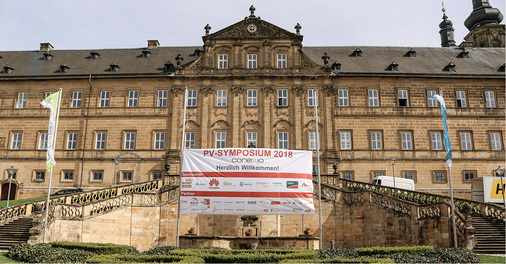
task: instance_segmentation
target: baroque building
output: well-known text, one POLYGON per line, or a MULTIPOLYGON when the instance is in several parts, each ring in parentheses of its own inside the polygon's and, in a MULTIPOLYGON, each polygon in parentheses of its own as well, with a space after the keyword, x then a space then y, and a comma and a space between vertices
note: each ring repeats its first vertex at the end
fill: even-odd
POLYGON ((337 174, 346 179, 369 182, 374 176, 383 175, 414 179, 416 190, 442 194, 449 192, 449 172, 444 162, 443 129, 440 105, 430 96, 442 93, 447 106, 449 133, 453 151, 452 182, 457 196, 470 198, 471 180, 477 177, 494 176, 498 166, 505 166, 504 136, 505 130, 505 70, 504 29, 500 12, 490 19, 488 1, 474 1, 474 10, 466 22, 470 31, 462 45, 456 46, 451 21, 444 15, 441 24, 442 47, 386 47, 346 46, 304 47, 300 24, 296 24, 293 32, 278 27, 256 16, 252 5, 249 16, 230 26, 212 33, 209 24, 204 27, 203 46, 187 47, 164 47, 156 40, 148 40, 147 47, 132 49, 58 50, 48 43, 41 43, 39 51, 0 51, 0 170, 1 198, 7 199, 10 167, 16 171, 12 182, 11 199, 42 196, 46 193, 49 176, 45 169, 49 111, 39 104, 49 94, 63 88, 55 155, 57 164, 53 171, 52 190, 76 187, 88 190, 152 180, 179 173, 180 153, 183 141, 187 148, 242 148, 246 147, 313 150, 316 170, 316 138, 320 138, 321 174, 337 174), (189 89, 185 139, 182 138, 185 88, 189 89), (315 104, 318 112, 318 122, 315 121, 315 104))

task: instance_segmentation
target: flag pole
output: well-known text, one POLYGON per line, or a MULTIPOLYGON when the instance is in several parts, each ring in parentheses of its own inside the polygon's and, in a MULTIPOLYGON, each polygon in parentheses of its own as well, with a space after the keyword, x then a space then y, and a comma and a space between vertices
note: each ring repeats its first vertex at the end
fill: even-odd
MULTIPOLYGON (((49 175, 48 189, 46 202, 46 206, 44 223, 43 228, 44 228, 43 239, 43 244, 46 241, 47 225, 49 209, 49 203, 51 188, 53 166, 51 166, 49 170, 49 175)), ((53 134, 51 141, 51 145, 52 149, 48 149, 48 151, 53 151, 53 157, 54 155, 54 151, 56 140, 57 130, 59 119, 60 106, 62 89, 61 87, 59 90, 58 98, 56 115, 56 119, 54 129, 52 132, 53 134)))
POLYGON ((451 170, 451 166, 449 165, 446 167, 448 168, 449 180, 450 186, 451 204, 452 219, 453 231, 454 243, 454 247, 456 248, 458 247, 457 234, 456 229, 455 210, 454 199, 453 194, 452 183, 451 170))
MULTIPOLYGON (((185 128, 186 120, 187 100, 187 94, 188 90, 186 86, 185 88, 184 101, 183 122, 182 135, 181 156, 180 165, 181 163, 180 170, 179 191, 180 195, 182 182, 181 177, 183 161, 183 152, 185 148, 185 128)), ((176 244, 176 248, 179 248, 180 240, 179 241, 180 221, 180 215, 181 211, 180 202, 180 196, 179 194, 178 205, 177 223, 176 244)))
POLYGON ((317 169, 318 189, 319 211, 319 237, 320 235, 319 244, 319 249, 322 249, 322 218, 321 211, 322 213, 321 204, 321 190, 320 169, 320 141, 318 123, 318 115, 317 111, 318 103, 318 95, 316 94, 314 105, 315 117, 316 132, 317 158, 317 169))

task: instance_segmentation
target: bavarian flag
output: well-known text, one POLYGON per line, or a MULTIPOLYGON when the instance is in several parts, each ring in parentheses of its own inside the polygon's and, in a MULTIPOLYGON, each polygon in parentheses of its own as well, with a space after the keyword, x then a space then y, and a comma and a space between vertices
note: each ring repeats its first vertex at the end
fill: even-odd
POLYGON ((446 120, 447 118, 447 113, 445 103, 443 97, 437 94, 433 94, 432 98, 438 100, 441 105, 441 109, 443 121, 444 131, 444 136, 443 140, 444 144, 447 154, 445 161, 450 168, 452 165, 452 155, 451 146, 449 138, 447 122, 446 120))
POLYGON ((56 122, 57 109, 59 105, 58 99, 59 100, 60 91, 50 95, 41 102, 44 107, 50 109, 50 117, 48 129, 47 147, 47 151, 46 166, 47 171, 50 171, 51 168, 55 166, 56 163, 54 157, 54 139, 57 125, 56 122))

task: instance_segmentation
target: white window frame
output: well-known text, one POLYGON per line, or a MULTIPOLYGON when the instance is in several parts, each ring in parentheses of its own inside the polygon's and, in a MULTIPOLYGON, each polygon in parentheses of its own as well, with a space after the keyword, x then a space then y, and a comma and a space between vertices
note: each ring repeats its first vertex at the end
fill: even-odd
POLYGON ((288 90, 286 89, 278 89, 277 92, 277 98, 278 98, 277 102, 277 106, 281 107, 285 107, 288 106, 288 90))
POLYGON ((20 132, 14 132, 13 134, 12 132, 11 143, 11 149, 14 150, 19 150, 21 149, 22 137, 22 133, 20 132))
POLYGON ((188 90, 187 97, 187 106, 190 107, 197 107, 197 90, 188 90))
POLYGON ((103 181, 104 171, 97 170, 90 172, 92 173, 91 178, 92 181, 103 181))
POLYGON ((248 54, 248 69, 256 69, 257 67, 257 54, 248 54))
POLYGON ((446 171, 433 171, 433 177, 434 175, 433 181, 436 183, 445 183, 447 182, 447 178, 446 171))
POLYGON ((436 91, 434 90, 427 90, 427 106, 430 107, 438 107, 439 105, 438 101, 435 99, 431 97, 436 94, 436 91))
POLYGON ((379 107, 379 93, 378 89, 369 89, 368 91, 368 95, 369 107, 379 107))
POLYGON ((133 150, 135 149, 136 137, 136 132, 125 132, 124 135, 125 135, 124 142, 124 150, 133 150))
POLYGON ((155 132, 154 147, 155 150, 164 150, 165 146, 165 132, 155 132))
POLYGON ((195 132, 186 132, 185 143, 185 148, 190 149, 195 149, 196 141, 195 142, 196 134, 195 132))
POLYGON ((484 92, 485 98, 486 108, 495 108, 496 106, 495 100, 495 96, 494 91, 486 91, 484 92))
POLYGON ((66 170, 62 172, 63 176, 62 174, 62 180, 65 181, 72 181, 74 178, 74 171, 66 170), (70 174, 70 178, 69 176, 70 174))
POLYGON ((168 90, 158 90, 157 95, 158 93, 157 102, 157 107, 167 107, 168 90))
POLYGON ((352 142, 351 135, 351 131, 341 131, 340 134, 340 149, 343 150, 351 150, 352 148, 352 142))
POLYGON ((354 175, 353 171, 343 171, 339 174, 341 174, 341 178, 347 180, 353 180, 354 176, 354 175))
POLYGON ((317 150, 318 148, 318 140, 319 138, 317 133, 315 132, 309 132, 309 149, 312 150, 317 150))
POLYGON ((216 106, 220 106, 222 107, 227 106, 227 90, 225 89, 218 89, 217 92, 217 99, 216 106))
POLYGON ((401 107, 409 107, 409 99, 408 90, 407 90, 401 89, 403 90, 398 90, 398 106, 401 107))
POLYGON ((48 141, 48 133, 41 132, 39 135, 39 142, 38 149, 41 150, 45 150, 47 149, 48 141))
POLYGON ((155 171, 157 172, 152 172, 152 180, 158 180, 163 179, 163 172, 155 171))
POLYGON ((287 132, 278 132, 278 149, 289 149, 289 133, 287 132))
POLYGON ((133 181, 133 171, 122 171, 121 176, 122 174, 121 181, 133 181))
POLYGON ((72 95, 71 108, 80 108, 82 103, 82 91, 75 91, 71 93, 73 94, 72 95))
POLYGON ((277 68, 283 69, 287 68, 287 55, 285 54, 277 54, 277 68))
POLYGON ((442 132, 431 132, 431 144, 432 150, 443 150, 442 132))
POLYGON ((257 142, 258 136, 257 132, 246 132, 246 147, 249 147, 251 143, 252 144, 253 144, 256 149, 258 146, 257 142))
POLYGON ((16 108, 21 109, 22 109, 26 108, 27 104, 27 92, 18 92, 18 96, 17 101, 16 108))
POLYGON ((34 174, 34 181, 45 181, 46 172, 44 171, 35 171, 34 174))
POLYGON ((378 131, 372 131, 370 132, 371 148, 373 150, 381 150, 383 149, 382 142, 382 132, 378 131))
POLYGON ((318 90, 316 89, 308 89, 308 106, 312 106, 314 107, 316 103, 316 106, 318 106, 318 90))
POLYGON ((497 132, 491 132, 489 133, 490 137, 491 150, 497 151, 498 150, 502 150, 502 146, 501 133, 497 132))
POLYGON ((137 90, 131 90, 129 91, 128 92, 128 107, 138 107, 139 99, 139 91, 137 90))
POLYGON ((105 108, 110 106, 110 91, 101 91, 100 94, 100 102, 99 107, 105 108))
POLYGON ((217 131, 216 133, 215 131, 215 148, 226 148, 226 132, 221 131, 217 131))
POLYGON ((228 67, 228 54, 218 54, 218 69, 227 69, 228 67))
POLYGON ((463 108, 467 107, 466 96, 465 91, 456 91, 456 93, 457 107, 462 108, 463 108))
POLYGON ((461 150, 472 150, 473 148, 472 140, 472 136, 470 132, 460 132, 461 142, 461 150))
POLYGON ((67 135, 67 140, 66 149, 69 150, 76 150, 77 148, 77 143, 78 133, 76 132, 68 132, 67 135))
POLYGON ((347 89, 339 89, 338 92, 338 105, 342 107, 346 107, 349 106, 349 102, 348 91, 347 89))
POLYGON ((401 132, 401 144, 402 150, 411 150, 413 149, 412 132, 404 131, 405 132, 401 132))
POLYGON ((98 150, 104 150, 106 145, 106 140, 107 136, 106 132, 96 132, 95 139, 95 149, 98 150))
POLYGON ((257 99, 258 93, 257 89, 248 89, 247 92, 247 106, 258 106, 258 101, 257 99))

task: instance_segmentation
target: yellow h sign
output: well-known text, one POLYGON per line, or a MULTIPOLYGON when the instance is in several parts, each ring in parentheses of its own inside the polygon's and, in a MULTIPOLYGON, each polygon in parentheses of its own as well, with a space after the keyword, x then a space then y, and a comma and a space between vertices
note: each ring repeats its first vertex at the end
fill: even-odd
POLYGON ((503 198, 503 194, 506 182, 506 181, 503 180, 503 183, 501 187, 501 179, 493 179, 491 188, 490 197, 492 199, 501 199, 503 198))

